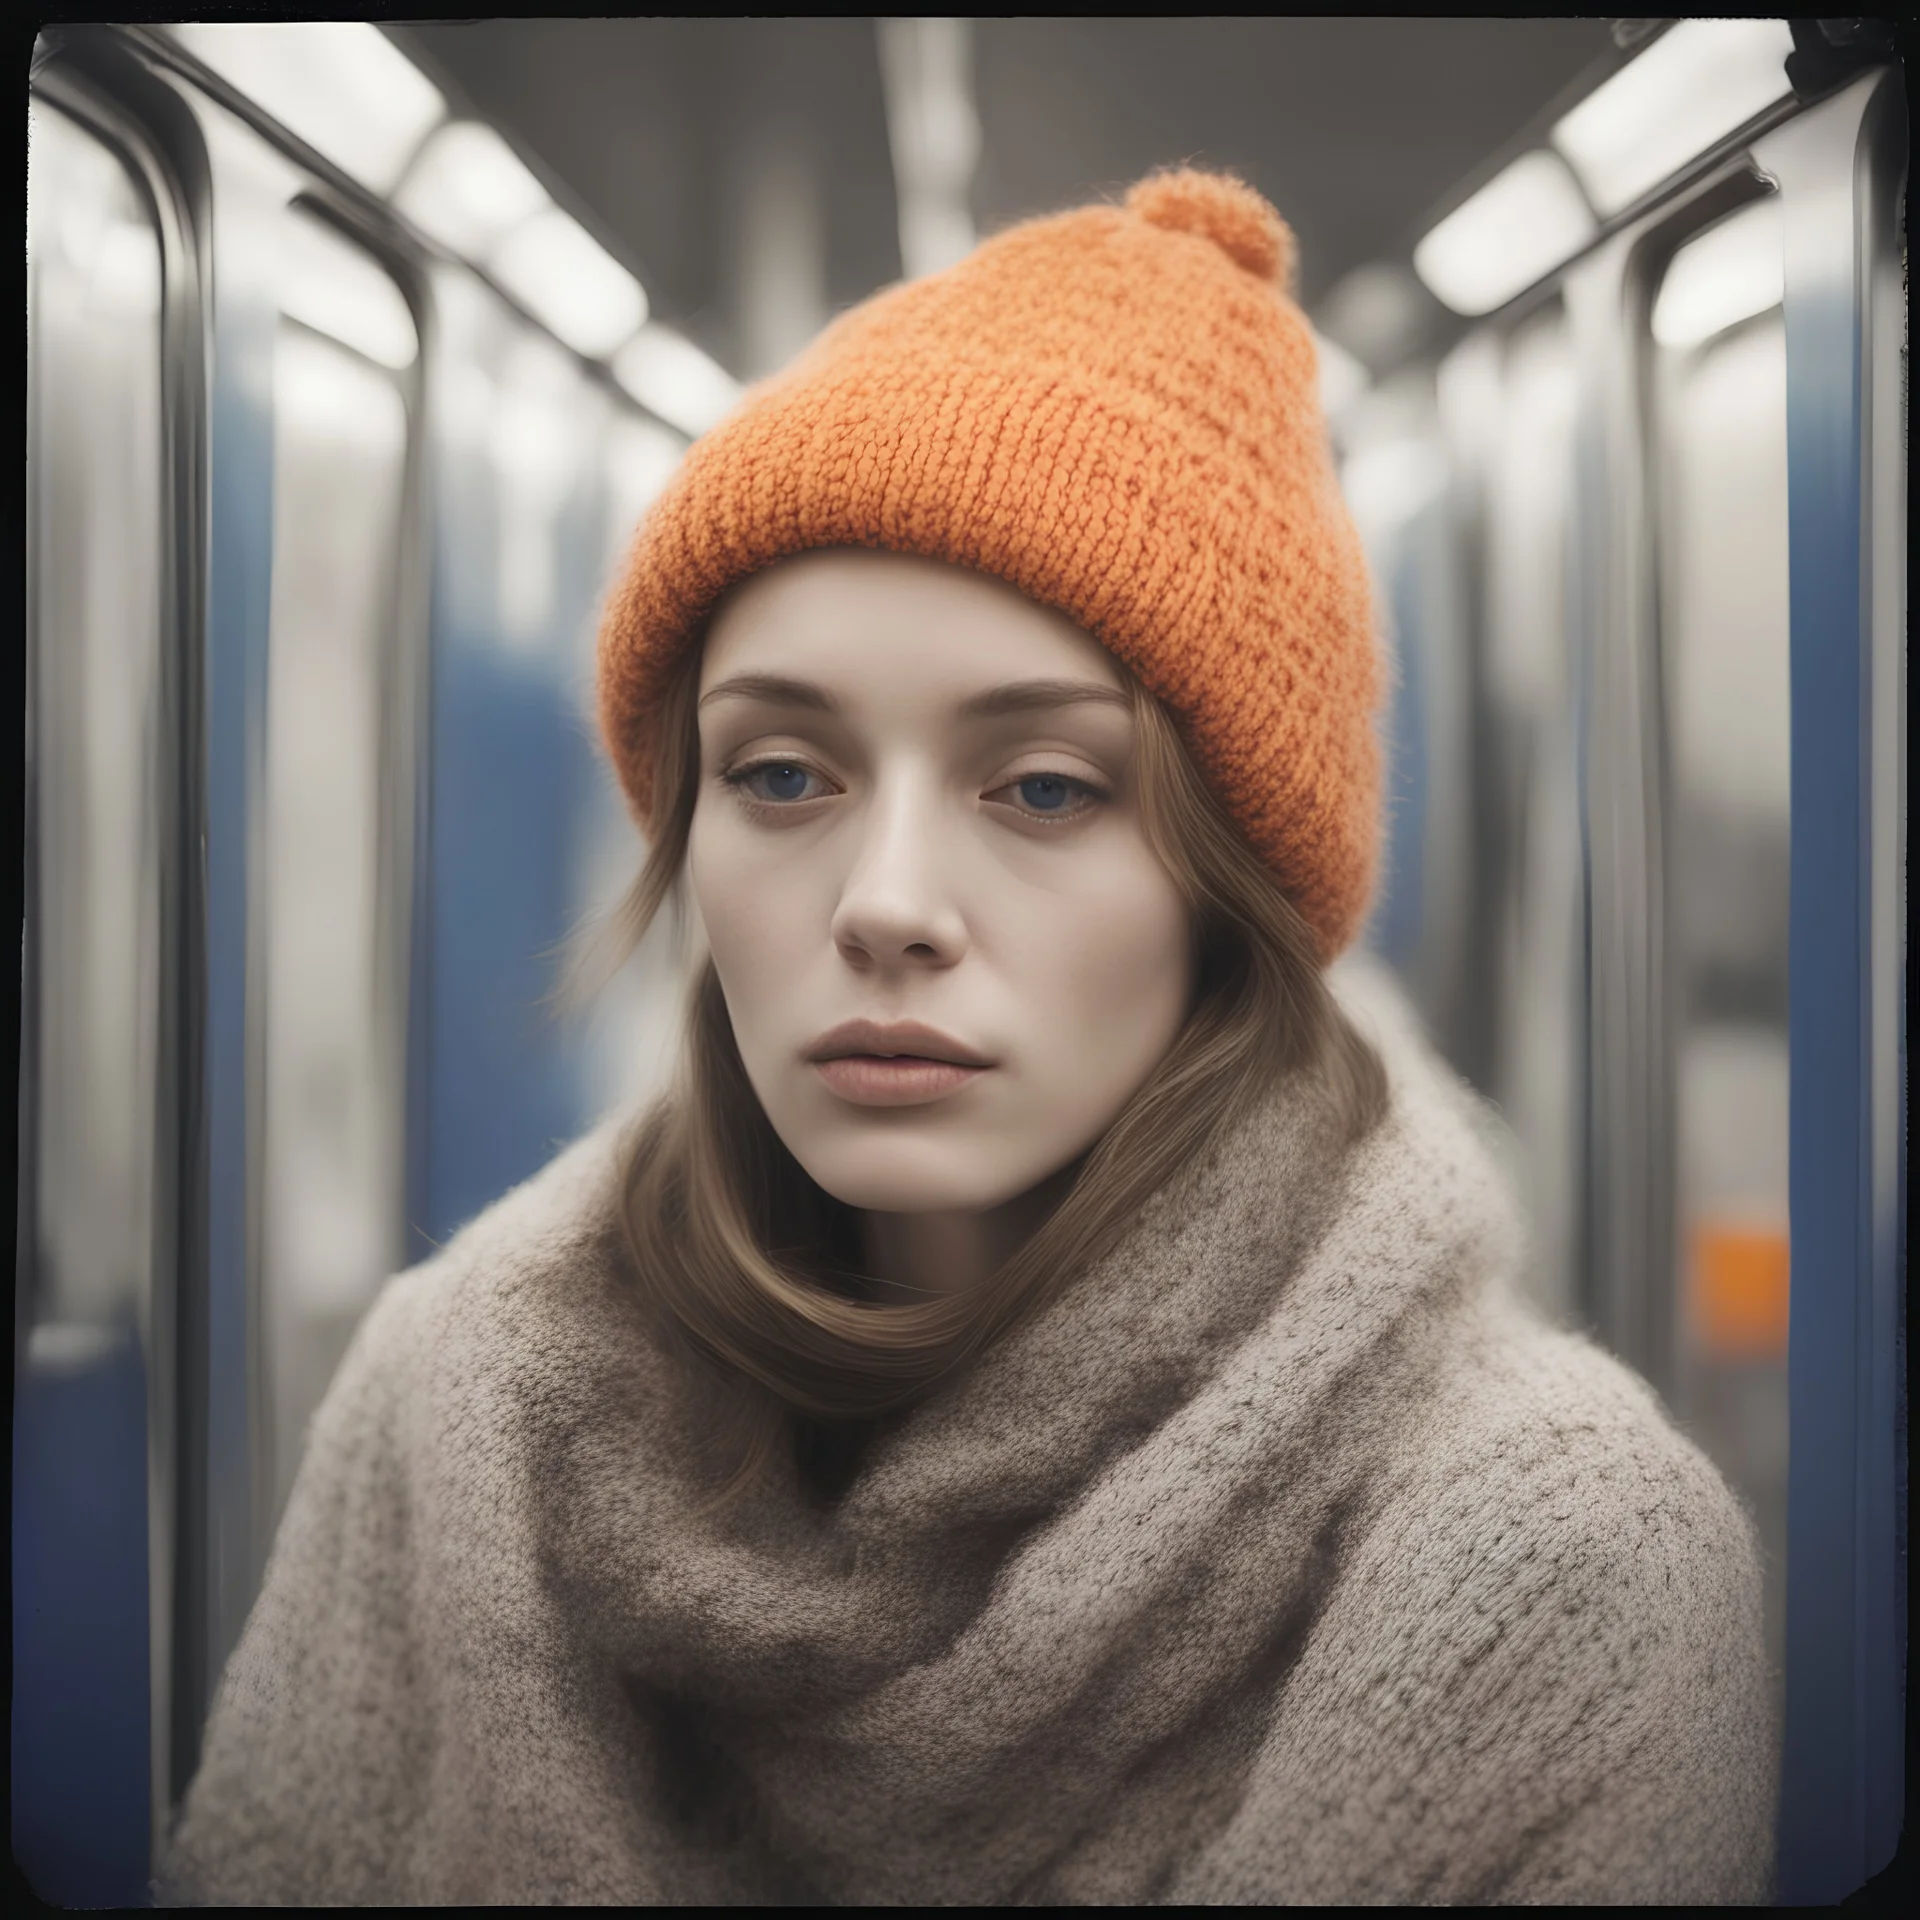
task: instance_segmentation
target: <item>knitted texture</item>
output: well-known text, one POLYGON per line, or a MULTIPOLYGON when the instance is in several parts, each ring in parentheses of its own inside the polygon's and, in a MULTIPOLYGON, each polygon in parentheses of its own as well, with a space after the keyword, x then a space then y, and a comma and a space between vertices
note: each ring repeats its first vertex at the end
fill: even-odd
POLYGON ((170 1900, 192 1904, 1109 1905, 1694 1904, 1767 1898, 1776 1764, 1753 1533, 1719 1476, 1617 1361, 1536 1319, 1513 1290, 1518 1230, 1469 1093, 1421 1047, 1402 1006, 1347 964, 1334 985, 1381 1046, 1394 1091, 1382 1127, 1348 1151, 1318 1097, 1288 1086, 1150 1199, 1121 1243, 877 1441, 838 1500, 825 1504, 782 1457, 730 1508, 713 1508, 712 1385, 651 1334, 619 1239, 620 1127, 591 1136, 382 1295, 320 1410, 252 1616, 223 1680, 164 1879, 170 1900))
POLYGON ((978 568, 1066 615, 1121 659, 1171 711, 1204 777, 1291 894, 1331 958, 1357 933, 1369 896, 1378 830, 1377 666, 1364 562, 1329 461, 1311 329, 1285 290, 1294 252, 1290 231, 1258 193, 1230 177, 1187 171, 1147 178, 1119 206, 1091 206, 1010 228, 946 272, 887 290, 843 316, 695 447, 644 520, 607 604, 600 637, 600 705, 604 737, 643 827, 653 805, 645 723, 673 666, 728 587, 784 556, 815 547, 873 547, 978 568))

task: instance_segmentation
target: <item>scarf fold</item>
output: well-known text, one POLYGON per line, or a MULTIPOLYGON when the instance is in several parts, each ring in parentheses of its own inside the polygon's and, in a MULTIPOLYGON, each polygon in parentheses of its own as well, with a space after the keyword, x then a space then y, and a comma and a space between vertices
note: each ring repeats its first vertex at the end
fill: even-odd
POLYGON ((650 1337, 612 1216, 623 1128, 592 1134, 381 1297, 318 1417, 259 1602, 225 1678, 168 1873, 176 1897, 238 1901, 1014 1904, 1090 1902, 1761 1898, 1767 1882, 1773 1760, 1751 1531, 1720 1480, 1623 1368, 1520 1305, 1518 1225, 1466 1090, 1430 1057, 1379 984, 1349 969, 1343 994, 1388 1058, 1393 1103, 1381 1127, 1349 1151, 1312 1095, 1289 1083, 1152 1199, 1117 1247, 875 1443, 841 1499, 825 1504, 782 1462, 719 1511, 701 1438, 709 1387, 650 1337))

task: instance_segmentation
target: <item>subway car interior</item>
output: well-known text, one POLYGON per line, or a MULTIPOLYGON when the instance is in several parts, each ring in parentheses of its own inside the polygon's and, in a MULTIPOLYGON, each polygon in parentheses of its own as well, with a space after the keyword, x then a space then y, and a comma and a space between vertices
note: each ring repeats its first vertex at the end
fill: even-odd
POLYGON ((1294 225, 1337 464, 1373 570, 1389 673, 1385 863, 1366 937, 1469 1083, 1525 1201, 1538 1302, 1628 1359, 1734 1485, 1759 1531, 1782 1740, 1779 1900, 1834 1901, 1888 1865, 1905 1802, 1905 84, 1895 36, 1873 20, 833 18, 69 26, 40 35, 29 100, 24 916, 13 1480, 13 1831, 17 1866, 55 1904, 142 1904, 224 1660, 247 1616, 312 1413, 373 1294, 610 1109, 662 1086, 677 1040, 684 958, 662 934, 584 1007, 559 992, 571 944, 631 881, 640 847, 595 742, 590 675, 599 598, 632 528, 693 439, 847 304, 961 256, 979 234, 1183 161, 1234 168, 1294 225))

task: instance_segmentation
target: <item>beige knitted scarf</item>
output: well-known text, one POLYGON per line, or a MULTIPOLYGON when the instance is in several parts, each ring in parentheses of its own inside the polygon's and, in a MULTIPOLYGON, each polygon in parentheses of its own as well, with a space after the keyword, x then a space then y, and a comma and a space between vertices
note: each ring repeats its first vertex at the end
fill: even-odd
POLYGON ((1622 1367, 1524 1310, 1511 1284, 1519 1237, 1468 1095, 1364 983, 1345 992, 1388 1056, 1392 1110, 1368 1141, 1343 1154, 1315 1101, 1290 1085, 1154 1198, 1117 1250, 874 1445, 841 1498, 825 1500, 784 1464, 718 1512, 701 1437, 709 1388, 650 1339, 611 1222, 620 1129, 593 1134, 382 1295, 318 1418, 257 1607, 225 1677, 163 1887, 172 1900, 319 1903, 1057 1903, 1754 1900, 1768 1889, 1774 1760, 1751 1529, 1719 1478, 1622 1367))

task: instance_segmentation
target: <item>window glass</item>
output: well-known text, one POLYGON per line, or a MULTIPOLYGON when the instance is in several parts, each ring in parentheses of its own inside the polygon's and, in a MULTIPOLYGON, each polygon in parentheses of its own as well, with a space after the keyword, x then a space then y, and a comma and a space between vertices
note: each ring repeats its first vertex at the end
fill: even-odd
POLYGON ((462 268, 436 273, 431 393, 435 562, 430 916, 412 1225, 423 1252, 537 1169, 610 1107, 643 1099, 666 1078, 678 1029, 680 970, 665 924, 596 996, 576 996, 575 960, 609 957, 593 930, 629 887, 644 853, 598 738, 594 653, 604 596, 643 512, 676 467, 686 442, 645 417, 462 268))
POLYGON ((418 348, 411 316, 398 288, 371 256, 298 207, 287 213, 280 324, 274 363, 274 538, 265 754, 262 1269, 264 1335, 276 1518, 290 1487, 307 1423, 379 1283, 404 1263, 405 1039, 411 704, 398 602, 409 427, 402 379, 418 348))
POLYGON ((1754 1509, 1769 1567, 1769 1629, 1777 1665, 1781 1650, 1787 1455, 1788 1158, 1789 638, 1785 358, 1778 207, 1767 200, 1724 219, 1675 255, 1653 310, 1662 524, 1661 599, 1670 786, 1669 883, 1676 1039, 1676 1410, 1754 1509))
POLYGON ((1439 1045, 1458 1061, 1460 1040, 1457 1000, 1462 865, 1467 853, 1461 792, 1464 698, 1457 562, 1449 452, 1440 428, 1432 372, 1416 368, 1375 388, 1353 404, 1343 417, 1340 480, 1373 576, 1374 615, 1389 688, 1380 866, 1365 944, 1395 968, 1439 1045))
MULTIPOLYGON (((589 1078, 586 1096, 594 1112, 637 1106, 666 1087, 676 1062, 687 958, 674 939, 673 915, 668 911, 651 930, 640 951, 595 995, 583 1039, 589 1078)), ((644 514, 681 461, 686 445, 675 433, 623 411, 610 420, 606 442, 607 518, 602 578, 614 579, 644 514)), ((600 756, 596 789, 584 828, 580 886, 582 920, 594 925, 612 913, 639 871, 645 852, 610 761, 600 756)), ((594 724, 590 701, 583 701, 583 721, 594 724)))
POLYGON ((165 1490, 165 1451, 149 1446, 149 1337, 156 1324, 156 1263, 167 1210, 158 1204, 162 969, 161 866, 172 796, 162 704, 163 580, 162 250, 149 208, 119 159, 75 122, 37 100, 30 107, 28 193, 28 638, 26 899, 24 931, 22 1225, 13 1421, 13 1838, 16 1861, 52 1905, 145 1905, 155 1798, 153 1676, 165 1687, 167 1527, 149 1528, 150 1501, 165 1490))
POLYGON ((63 116, 38 104, 32 108, 30 185, 32 558, 35 613, 33 752, 37 887, 39 1331, 32 1350, 45 1360, 145 1306, 152 1228, 152 1140, 157 980, 157 743, 154 734, 160 635, 160 247, 149 216, 118 160, 63 116))
POLYGON ((1583 1024, 1581 849, 1566 567, 1577 390, 1565 313, 1556 305, 1537 314, 1503 344, 1501 396, 1489 426, 1480 774, 1488 789, 1476 852, 1489 906, 1477 934, 1487 947, 1476 968, 1488 1014, 1487 1087, 1509 1123, 1533 1251, 1528 1274, 1544 1304, 1563 1316, 1577 1311, 1577 1192, 1584 1148, 1581 1124, 1583 1024))

